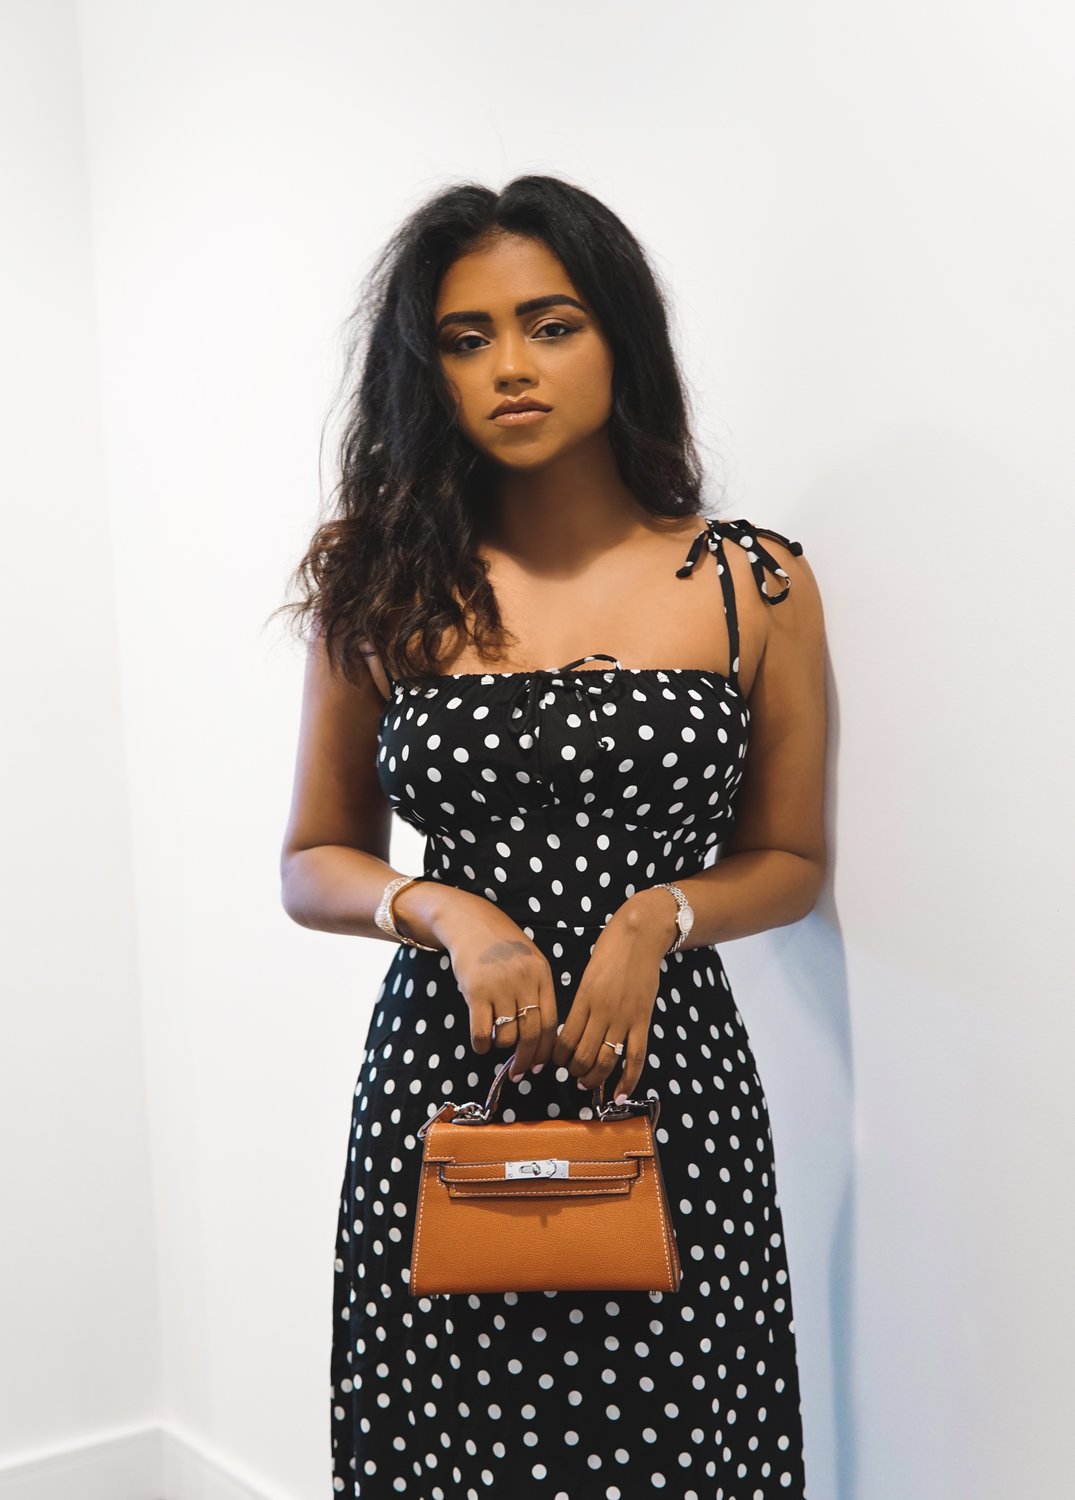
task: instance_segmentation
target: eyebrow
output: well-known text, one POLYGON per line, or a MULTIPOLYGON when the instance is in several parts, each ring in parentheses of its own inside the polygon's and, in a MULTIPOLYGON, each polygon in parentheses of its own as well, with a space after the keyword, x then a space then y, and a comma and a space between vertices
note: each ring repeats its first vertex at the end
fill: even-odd
MULTIPOLYGON (((514 309, 516 317, 551 306, 562 305, 573 306, 584 312, 588 311, 577 299, 565 294, 551 294, 519 302, 514 309)), ((494 321, 489 311, 477 310, 464 310, 446 313, 438 320, 435 330, 437 334, 447 325, 455 323, 477 323, 490 324, 494 321)))

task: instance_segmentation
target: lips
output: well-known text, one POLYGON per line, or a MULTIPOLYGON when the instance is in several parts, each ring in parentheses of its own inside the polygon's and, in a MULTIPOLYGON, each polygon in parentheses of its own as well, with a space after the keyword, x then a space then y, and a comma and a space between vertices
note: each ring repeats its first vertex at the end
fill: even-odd
POLYGON ((530 411, 548 412, 551 408, 544 403, 534 400, 528 400, 519 402, 504 401, 489 415, 493 419, 502 415, 530 411))

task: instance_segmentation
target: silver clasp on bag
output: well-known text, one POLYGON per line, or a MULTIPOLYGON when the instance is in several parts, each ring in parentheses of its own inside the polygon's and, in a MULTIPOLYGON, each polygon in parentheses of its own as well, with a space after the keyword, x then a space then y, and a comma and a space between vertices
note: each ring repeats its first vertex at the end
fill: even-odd
POLYGON ((548 1158, 531 1160, 509 1161, 505 1163, 505 1177, 510 1179, 525 1178, 566 1178, 569 1174, 569 1160, 548 1158))
POLYGON ((472 1124, 487 1123, 489 1118, 489 1112, 479 1103, 475 1101, 468 1101, 456 1107, 451 1123, 472 1124))
POLYGON ((601 1121, 621 1119, 640 1113, 649 1113, 651 1125, 655 1125, 659 1114, 660 1105, 658 1097, 651 1095, 644 1100, 628 1099, 618 1105, 614 1100, 597 1106, 596 1113, 601 1121))
POLYGON ((417 1139, 424 1140, 429 1127, 441 1119, 450 1111, 454 1111, 452 1123, 458 1122, 463 1124, 486 1123, 489 1115, 477 1101, 470 1101, 458 1106, 452 1101, 446 1101, 420 1125, 416 1133, 417 1139))

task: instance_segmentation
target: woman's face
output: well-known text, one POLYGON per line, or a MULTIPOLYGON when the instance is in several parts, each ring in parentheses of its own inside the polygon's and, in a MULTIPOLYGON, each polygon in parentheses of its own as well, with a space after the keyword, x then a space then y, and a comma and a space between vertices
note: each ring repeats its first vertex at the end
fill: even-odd
POLYGON ((596 319, 559 261, 542 242, 511 235, 499 237, 457 259, 443 275, 435 304, 435 327, 442 368, 456 401, 459 426, 476 448, 498 464, 515 469, 537 469, 588 440, 606 428, 611 408, 612 352, 596 319), (520 419, 493 415, 500 403, 532 401, 549 410, 520 419))

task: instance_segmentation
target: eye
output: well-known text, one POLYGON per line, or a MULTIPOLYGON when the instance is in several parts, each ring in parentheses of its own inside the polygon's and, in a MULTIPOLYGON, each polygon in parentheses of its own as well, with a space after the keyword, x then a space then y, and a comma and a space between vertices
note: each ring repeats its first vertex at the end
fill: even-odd
POLYGON ((479 339, 482 337, 474 332, 460 336, 446 346, 449 353, 467 353, 472 352, 473 346, 464 347, 463 341, 467 339, 479 339))
POLYGON ((543 324, 535 331, 535 335, 551 328, 560 328, 564 330, 564 334, 558 336, 561 337, 572 334, 578 330, 560 320, 553 320, 543 324))
MULTIPOLYGON (((559 319, 552 319, 538 326, 533 336, 541 341, 558 341, 579 331, 578 329, 559 319)), ((486 345, 488 341, 474 331, 456 336, 445 345, 446 352, 450 354, 466 355, 486 345), (467 343, 474 339, 477 343, 467 343)))

